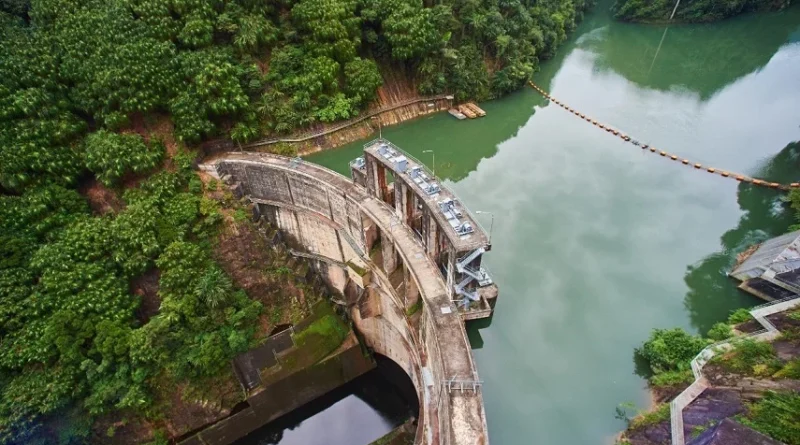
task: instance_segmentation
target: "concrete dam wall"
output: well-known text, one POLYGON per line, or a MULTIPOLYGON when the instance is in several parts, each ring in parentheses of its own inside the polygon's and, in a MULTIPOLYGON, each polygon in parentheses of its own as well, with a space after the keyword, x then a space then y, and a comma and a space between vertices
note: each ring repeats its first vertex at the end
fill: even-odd
MULTIPOLYGON (((437 242, 440 248, 434 259, 421 236, 400 219, 392 199, 380 199, 374 191, 321 166, 279 156, 255 153, 229 153, 200 167, 227 182, 238 197, 245 197, 255 204, 254 213, 279 228, 287 242, 301 256, 311 259, 330 285, 341 292, 354 324, 369 347, 400 365, 412 381, 420 401, 418 426, 415 444, 488 444, 488 436, 480 383, 464 326, 464 320, 488 315, 485 305, 454 304, 455 285, 462 267, 455 267, 457 252, 449 248, 444 237, 437 242)), ((460 259, 477 271, 479 254, 460 259)), ((444 233, 450 226, 438 228, 444 233)), ((461 283, 471 280, 461 277, 461 283)))

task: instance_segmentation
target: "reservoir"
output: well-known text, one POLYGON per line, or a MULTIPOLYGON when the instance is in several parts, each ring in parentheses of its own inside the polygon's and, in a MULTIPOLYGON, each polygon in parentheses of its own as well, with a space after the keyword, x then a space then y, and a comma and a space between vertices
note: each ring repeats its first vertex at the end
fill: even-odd
MULTIPOLYGON (((479 104, 489 114, 481 119, 458 121, 445 112, 383 129, 383 136, 429 165, 474 210, 486 211, 484 227, 492 226, 492 250, 484 259, 502 292, 492 321, 468 326, 481 378, 491 441, 496 445, 563 444, 609 444, 624 424, 614 416, 616 405, 629 401, 644 409, 650 404, 644 380, 637 372, 632 351, 656 328, 680 327, 703 333, 733 310, 760 302, 740 291, 726 275, 737 254, 753 243, 786 231, 794 221, 779 192, 743 184, 676 163, 628 144, 586 123, 527 88, 507 97, 479 104)), ((776 13, 752 14, 709 25, 637 25, 614 22, 608 13, 609 1, 600 1, 553 60, 543 62, 533 81, 568 105, 639 140, 704 165, 784 183, 800 180, 800 6, 776 13)), ((349 176, 348 162, 360 154, 364 140, 307 157, 349 176)))

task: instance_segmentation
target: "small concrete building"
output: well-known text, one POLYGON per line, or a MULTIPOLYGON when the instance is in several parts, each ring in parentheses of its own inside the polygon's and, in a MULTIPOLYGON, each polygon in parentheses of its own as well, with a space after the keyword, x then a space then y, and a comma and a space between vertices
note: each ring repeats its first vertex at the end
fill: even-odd
POLYGON ((728 275, 741 281, 739 288, 768 301, 780 299, 800 294, 800 230, 766 240, 740 262, 728 275))

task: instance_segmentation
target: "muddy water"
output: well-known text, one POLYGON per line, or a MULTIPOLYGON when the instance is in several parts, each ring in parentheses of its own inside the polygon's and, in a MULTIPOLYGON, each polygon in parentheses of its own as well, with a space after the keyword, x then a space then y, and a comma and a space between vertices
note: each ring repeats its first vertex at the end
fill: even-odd
MULTIPOLYGON (((456 190, 471 209, 494 212, 493 251, 485 258, 502 292, 493 321, 469 327, 484 391, 491 441, 496 445, 561 444, 606 444, 623 425, 614 416, 614 407, 628 400, 644 407, 648 402, 643 379, 637 375, 632 353, 653 328, 679 326, 701 333, 733 309, 758 303, 738 290, 724 273, 748 244, 785 231, 793 221, 778 193, 741 184, 691 169, 642 151, 586 124, 528 90, 482 105, 489 115, 479 120, 457 121, 444 113, 383 130, 382 135, 431 165, 434 158, 423 150, 435 150, 435 171, 456 190)), ((707 165, 782 182, 800 181, 800 86, 800 6, 780 13, 750 15, 711 25, 660 27, 614 23, 607 13, 609 2, 601 2, 555 59, 544 63, 534 81, 571 106, 652 145, 707 165)), ((313 161, 347 174, 347 162, 357 156, 363 142, 308 157, 313 161)))

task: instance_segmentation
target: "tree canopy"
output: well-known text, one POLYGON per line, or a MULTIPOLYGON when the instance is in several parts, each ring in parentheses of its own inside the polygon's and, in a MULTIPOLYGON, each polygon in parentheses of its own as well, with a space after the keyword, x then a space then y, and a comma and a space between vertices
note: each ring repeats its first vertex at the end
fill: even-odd
POLYGON ((671 0, 617 0, 612 9, 616 18, 627 21, 646 22, 667 22, 675 9, 673 20, 680 22, 710 22, 723 19, 747 12, 780 9, 788 7, 793 0, 683 0, 675 10, 676 2, 671 0))
POLYGON ((265 2, 252 0, 0 0, 0 444, 33 442, 44 416, 98 416, 123 410, 147 417, 159 416, 154 397, 162 381, 192 385, 221 374, 234 356, 251 346, 262 306, 237 288, 211 256, 212 242, 221 216, 214 203, 203 197, 186 146, 210 137, 228 137, 241 142, 318 123, 355 117, 375 99, 385 71, 402 67, 422 94, 454 93, 459 100, 492 98, 524 85, 541 59, 549 58, 582 16, 590 0, 445 0, 435 4, 426 0, 292 0, 265 2), (133 282, 151 271, 157 271, 159 308, 152 317, 137 317, 143 298, 131 290, 133 282), (97 180, 121 202, 117 209, 100 215, 89 208, 83 186, 97 180), (151 134, 147 123, 160 118, 169 121, 168 134, 151 134))

